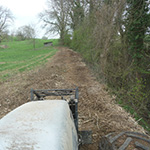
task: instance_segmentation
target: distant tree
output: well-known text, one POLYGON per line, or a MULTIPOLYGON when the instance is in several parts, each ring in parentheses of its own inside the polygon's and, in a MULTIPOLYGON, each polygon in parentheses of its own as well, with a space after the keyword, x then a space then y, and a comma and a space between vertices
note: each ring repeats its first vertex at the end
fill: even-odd
POLYGON ((33 25, 24 25, 26 26, 19 27, 16 33, 16 36, 20 39, 18 40, 22 40, 33 39, 36 35, 34 27, 31 26, 33 25))
POLYGON ((45 36, 42 37, 43 40, 47 40, 49 38, 45 36))
POLYGON ((27 39, 31 39, 35 38, 35 34, 36 35, 34 27, 31 25, 26 25, 25 27, 24 25, 23 31, 24 29, 25 36, 27 39))
POLYGON ((18 40, 32 40, 34 49, 35 49, 35 42, 36 34, 36 30, 34 25, 27 25, 20 27, 17 31, 16 35, 18 38, 18 40))
POLYGON ((28 37, 31 41, 32 41, 34 49, 35 51, 35 47, 36 35, 37 31, 36 26, 37 25, 31 24, 27 26, 25 26, 26 37, 27 35, 28 37))
POLYGON ((24 31, 24 26, 20 27, 19 27, 16 32, 16 34, 17 40, 21 41, 26 40, 25 34, 24 31))
POLYGON ((14 19, 12 12, 8 9, 3 7, 4 6, 0 6, 0 43, 3 38, 7 30, 9 25, 13 23, 14 19))

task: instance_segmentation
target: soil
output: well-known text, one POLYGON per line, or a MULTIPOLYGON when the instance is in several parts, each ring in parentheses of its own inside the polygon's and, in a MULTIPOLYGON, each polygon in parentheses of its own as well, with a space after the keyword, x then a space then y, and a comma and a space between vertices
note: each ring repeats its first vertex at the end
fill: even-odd
POLYGON ((82 146, 81 150, 94 150, 98 149, 98 142, 101 138, 103 136, 111 132, 132 131, 140 132, 145 133, 144 129, 133 119, 131 115, 126 112, 117 104, 115 102, 115 96, 109 96, 106 85, 99 83, 94 75, 91 71, 86 65, 83 61, 79 54, 67 48, 60 47, 58 52, 43 66, 35 70, 16 75, 7 81, 0 83, 0 118, 7 114, 9 112, 22 104, 30 101, 30 89, 62 89, 79 87, 79 130, 92 130, 93 144, 82 146))

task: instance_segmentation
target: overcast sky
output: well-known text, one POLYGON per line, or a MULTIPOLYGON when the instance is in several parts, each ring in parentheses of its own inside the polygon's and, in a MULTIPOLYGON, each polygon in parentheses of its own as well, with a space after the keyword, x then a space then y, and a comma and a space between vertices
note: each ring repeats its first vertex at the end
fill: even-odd
MULTIPOLYGON (((4 6, 10 9, 13 14, 15 18, 14 25, 12 27, 13 31, 14 30, 21 26, 26 25, 33 24, 37 24, 38 22, 38 14, 44 10, 45 7, 46 9, 46 0, 0 0, 0 5, 4 6)), ((42 37, 44 33, 44 31, 42 31, 38 33, 40 35, 37 37, 42 37)), ((52 37, 51 37, 49 38, 54 38, 52 37)), ((41 28, 40 30, 42 30, 41 28)))

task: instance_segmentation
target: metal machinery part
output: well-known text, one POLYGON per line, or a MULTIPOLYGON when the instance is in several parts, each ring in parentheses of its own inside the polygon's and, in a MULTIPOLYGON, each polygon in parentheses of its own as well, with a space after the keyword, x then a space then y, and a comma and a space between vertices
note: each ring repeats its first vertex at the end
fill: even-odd
POLYGON ((79 95, 78 88, 74 89, 51 89, 41 90, 37 90, 31 89, 31 101, 42 100, 46 99, 45 98, 45 97, 50 96, 60 96, 62 100, 66 100, 65 97, 66 96, 70 96, 69 102, 68 103, 73 116, 75 125, 77 131, 78 133, 78 103, 79 95), (33 96, 35 95, 36 97, 33 96))
POLYGON ((26 150, 24 149, 33 150, 78 150, 81 144, 87 144, 91 143, 91 131, 78 131, 78 98, 79 100, 78 92, 78 88, 75 89, 69 89, 39 90, 35 90, 31 89, 31 102, 26 103, 17 108, 3 117, 0 121, 0 150, 26 150), (53 96, 60 96, 62 98, 54 100, 53 96), (46 100, 47 95, 52 97, 52 101, 51 99, 46 100))
POLYGON ((31 101, 42 100, 46 99, 45 98, 45 97, 50 96, 60 96, 62 100, 63 100, 67 101, 70 109, 71 110, 74 121, 74 122, 78 136, 78 146, 85 144, 91 144, 92 142, 92 132, 90 131, 79 131, 78 128, 78 109, 79 93, 78 88, 74 88, 76 89, 53 89, 37 90, 31 89, 31 101), (67 99, 69 96, 69 100, 67 99))
POLYGON ((8 114, 0 120, 0 150, 78 150, 78 137, 76 129, 74 123, 74 121, 67 102, 66 101, 58 100, 45 100, 43 101, 34 101, 26 103, 17 108, 8 114))

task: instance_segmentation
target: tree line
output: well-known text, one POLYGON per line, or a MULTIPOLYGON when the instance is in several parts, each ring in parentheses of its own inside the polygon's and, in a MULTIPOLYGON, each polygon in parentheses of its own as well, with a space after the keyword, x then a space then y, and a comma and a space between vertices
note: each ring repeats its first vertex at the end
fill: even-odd
POLYGON ((148 125, 144 121, 149 123, 150 111, 150 38, 150 2, 147 0, 47 0, 47 8, 39 14, 39 18, 43 23, 43 27, 47 29, 47 33, 56 32, 60 35, 60 41, 62 45, 65 45, 70 47, 76 51, 80 52, 85 60, 93 69, 101 81, 107 84, 115 95, 117 95, 117 101, 128 109, 136 117, 141 117, 141 123, 148 125))

